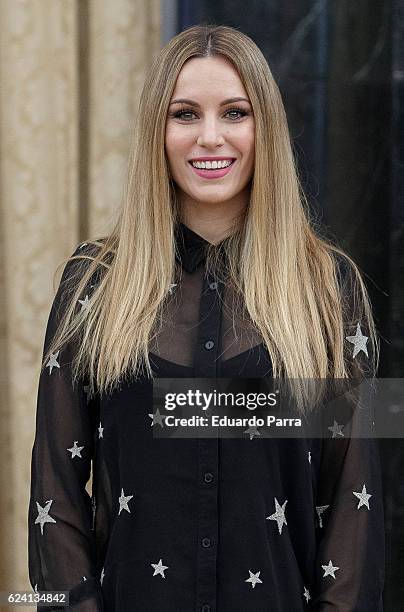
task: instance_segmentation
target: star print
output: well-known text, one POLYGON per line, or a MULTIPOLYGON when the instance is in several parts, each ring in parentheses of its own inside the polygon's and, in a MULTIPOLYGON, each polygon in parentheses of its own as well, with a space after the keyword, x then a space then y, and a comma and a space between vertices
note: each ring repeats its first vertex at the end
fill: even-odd
POLYGON ((50 507, 54 500, 47 500, 43 508, 38 502, 36 502, 38 513, 38 515, 35 521, 35 525, 36 524, 40 523, 41 533, 43 536, 43 528, 45 523, 56 523, 56 520, 48 514, 50 507))
POLYGON ((98 429, 99 435, 99 439, 102 438, 103 438, 103 432, 104 428, 101 425, 101 421, 100 421, 98 429))
POLYGON ((130 510, 128 506, 128 502, 133 498, 133 495, 126 496, 125 497, 123 488, 121 488, 121 495, 119 498, 119 502, 120 506, 118 514, 119 515, 123 509, 127 510, 130 514, 130 510))
POLYGON ((319 523, 319 527, 321 528, 323 527, 322 518, 321 516, 324 511, 328 508, 329 508, 329 505, 325 505, 321 506, 316 506, 316 510, 318 515, 319 523))
POLYGON ((343 425, 339 425, 334 419, 334 423, 333 426, 328 427, 328 430, 332 431, 333 434, 332 437, 333 438, 337 437, 337 435, 344 437, 344 433, 342 431, 343 425))
POLYGON ((81 451, 82 449, 83 451, 84 446, 78 447, 77 445, 78 441, 76 440, 75 439, 73 447, 66 449, 73 454, 71 457, 72 459, 76 456, 82 458, 81 451))
POLYGON ((165 415, 161 415, 161 414, 158 408, 156 411, 156 413, 149 413, 148 416, 149 416, 153 419, 152 420, 151 426, 155 426, 153 425, 158 424, 162 427, 164 427, 163 420, 165 417, 165 415))
POLYGON ((57 358, 59 354, 60 351, 59 350, 55 353, 51 353, 50 358, 47 364, 46 363, 46 367, 50 367, 49 374, 53 373, 52 372, 52 368, 54 367, 56 367, 60 368, 60 366, 57 360, 57 358))
POLYGON ((355 336, 347 336, 346 339, 354 345, 353 358, 355 358, 358 353, 362 350, 368 358, 368 353, 366 345, 368 338, 362 334, 360 323, 357 323, 357 327, 355 336))
POLYGON ((336 571, 341 568, 334 566, 333 566, 331 561, 331 559, 327 565, 322 565, 322 569, 324 570, 324 574, 323 577, 325 577, 328 575, 332 576, 335 580, 335 571, 336 571))
POLYGON ((178 284, 176 283, 174 283, 170 285, 169 292, 171 294, 173 293, 174 289, 178 284))
POLYGON ((81 305, 82 306, 81 311, 87 311, 90 309, 91 303, 90 304, 88 295, 86 295, 84 300, 78 300, 78 301, 81 305))
POLYGON ((273 514, 265 518, 267 519, 276 521, 278 526, 279 534, 281 534, 282 530, 283 524, 287 525, 287 522, 285 516, 285 507, 287 503, 288 499, 287 501, 286 499, 282 506, 279 503, 276 497, 274 498, 275 502, 275 507, 276 511, 273 514))
POLYGON ((308 451, 308 461, 311 465, 311 453, 312 452, 308 451))
POLYGON ((309 591, 304 585, 304 591, 303 596, 306 600, 306 602, 307 604, 310 598, 311 600, 311 597, 309 593, 309 591))
POLYGON ((261 435, 261 434, 258 429, 257 426, 251 426, 246 430, 242 433, 249 433, 250 437, 250 440, 252 440, 255 434, 256 437, 257 436, 261 435))
POLYGON ((252 586, 253 589, 257 583, 262 583, 262 581, 259 577, 260 573, 260 571, 256 572, 255 574, 249 570, 250 577, 244 581, 246 582, 250 582, 252 586))
POLYGON ((366 487, 363 483, 363 487, 361 492, 353 492, 353 493, 359 500, 357 508, 358 509, 362 506, 366 506, 369 511, 370 509, 369 504, 369 500, 372 495, 373 494, 367 494, 366 487))
POLYGON ((159 574, 164 578, 165 578, 164 571, 170 566, 165 566, 162 564, 162 560, 161 558, 157 564, 151 563, 151 565, 154 569, 153 577, 159 574))
POLYGON ((100 584, 102 585, 105 574, 104 569, 104 568, 103 566, 101 573, 100 580, 100 584))

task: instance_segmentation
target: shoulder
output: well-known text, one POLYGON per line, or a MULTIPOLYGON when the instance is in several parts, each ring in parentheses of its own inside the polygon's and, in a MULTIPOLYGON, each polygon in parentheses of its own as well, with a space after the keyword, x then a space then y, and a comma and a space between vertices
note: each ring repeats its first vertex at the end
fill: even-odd
POLYGON ((99 281, 103 266, 97 259, 101 252, 107 238, 104 237, 93 240, 79 243, 75 248, 71 255, 64 259, 57 269, 64 265, 59 285, 59 290, 72 290, 84 276, 91 266, 93 267, 93 272, 88 284, 92 284, 99 281))
POLYGON ((77 245, 73 253, 70 255, 69 260, 74 257, 77 259, 94 260, 98 254, 99 255, 107 240, 106 236, 86 242, 82 242, 77 245))
POLYGON ((366 300, 366 287, 359 268, 352 258, 345 254, 339 252, 334 255, 336 262, 336 270, 339 289, 341 298, 344 304, 355 304, 355 308, 358 308, 365 298, 366 300))
POLYGON ((101 252, 107 238, 103 237, 86 242, 82 242, 78 244, 71 255, 63 261, 67 261, 64 270, 69 269, 74 270, 78 268, 82 268, 85 262, 90 262, 95 261, 97 257, 101 252))
POLYGON ((336 270, 339 284, 341 288, 346 288, 347 285, 354 282, 357 278, 358 271, 355 263, 349 256, 342 252, 339 251, 334 253, 334 259, 336 263, 336 270))

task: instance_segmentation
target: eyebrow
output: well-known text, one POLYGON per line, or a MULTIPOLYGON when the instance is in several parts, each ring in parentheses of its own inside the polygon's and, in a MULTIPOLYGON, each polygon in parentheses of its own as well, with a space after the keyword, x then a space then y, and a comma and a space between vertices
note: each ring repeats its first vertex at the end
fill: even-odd
MULTIPOLYGON (((235 98, 230 98, 225 100, 220 103, 220 106, 223 106, 227 104, 242 101, 246 102, 250 104, 249 100, 243 97, 233 97, 235 98)), ((183 98, 179 99, 176 99, 171 102, 170 105, 178 103, 183 103, 191 105, 200 108, 200 105, 196 102, 192 100, 183 98)))

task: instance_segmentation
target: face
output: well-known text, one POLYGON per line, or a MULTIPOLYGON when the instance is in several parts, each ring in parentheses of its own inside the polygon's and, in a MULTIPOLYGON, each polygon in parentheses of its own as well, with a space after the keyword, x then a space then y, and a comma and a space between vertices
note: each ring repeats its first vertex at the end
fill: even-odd
POLYGON ((237 72, 231 63, 223 57, 209 57, 205 58, 192 58, 185 63, 178 77, 170 103, 166 125, 165 146, 171 176, 175 183, 179 200, 209 205, 243 199, 248 201, 249 189, 248 184, 253 174, 255 144, 255 123, 251 104, 237 72), (190 162, 196 159, 211 160, 211 168, 216 165, 212 159, 219 158, 232 162, 230 166, 220 169, 195 169, 190 162), (227 101, 235 98, 242 98, 234 101, 227 101))

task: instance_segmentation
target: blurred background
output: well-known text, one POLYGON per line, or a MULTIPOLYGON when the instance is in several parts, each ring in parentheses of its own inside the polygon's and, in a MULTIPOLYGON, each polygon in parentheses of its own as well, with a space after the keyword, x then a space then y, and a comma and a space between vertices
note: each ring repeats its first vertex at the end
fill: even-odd
MULTIPOLYGON (((230 25, 249 35, 263 51, 282 93, 302 182, 321 232, 338 243, 355 259, 364 275, 371 298, 381 343, 380 378, 404 378, 404 115, 404 0, 248 0, 165 0, 0 0, 0 491, 0 591, 30 589, 27 572, 27 512, 29 495, 30 457, 34 437, 37 384, 46 323, 54 293, 53 276, 57 265, 74 251, 79 242, 105 233, 122 198, 133 124, 145 72, 161 47, 175 34, 192 25, 207 23, 230 25)), ((385 612, 402 611, 404 598, 404 478, 404 445, 401 439, 379 440, 384 481, 387 557, 385 612)))

